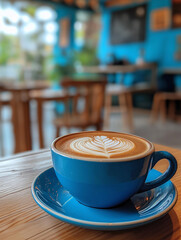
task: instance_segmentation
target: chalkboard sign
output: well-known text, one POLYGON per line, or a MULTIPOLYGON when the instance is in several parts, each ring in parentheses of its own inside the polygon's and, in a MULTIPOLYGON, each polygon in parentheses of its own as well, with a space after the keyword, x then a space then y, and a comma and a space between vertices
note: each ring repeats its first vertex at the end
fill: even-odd
POLYGON ((144 5, 140 5, 136 7, 122 10, 114 11, 112 13, 111 18, 110 41, 112 45, 115 45, 125 43, 140 42, 145 40, 146 24, 146 18, 147 6, 145 3, 144 5))

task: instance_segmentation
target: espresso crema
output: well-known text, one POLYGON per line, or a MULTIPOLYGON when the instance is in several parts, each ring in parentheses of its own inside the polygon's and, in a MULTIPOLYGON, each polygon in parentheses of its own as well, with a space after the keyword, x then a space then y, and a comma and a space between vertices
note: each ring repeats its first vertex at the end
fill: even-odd
POLYGON ((110 132, 98 131, 92 132, 83 132, 72 134, 59 138, 55 143, 55 148, 63 154, 68 156, 77 158, 82 157, 86 159, 102 158, 107 159, 122 158, 140 155, 140 154, 145 153, 151 148, 150 143, 143 139, 132 135, 121 133, 110 132))

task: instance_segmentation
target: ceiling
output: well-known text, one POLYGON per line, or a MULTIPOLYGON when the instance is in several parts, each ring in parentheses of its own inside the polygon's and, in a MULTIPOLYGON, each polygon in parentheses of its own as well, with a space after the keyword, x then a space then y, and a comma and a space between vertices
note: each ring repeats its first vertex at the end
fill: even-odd
MULTIPOLYGON (((47 3, 51 3, 65 5, 70 7, 74 7, 74 8, 87 10, 94 11, 98 11, 105 0, 25 0, 23 1, 36 2, 41 2, 47 4, 47 3)), ((11 0, 11 2, 16 2, 21 0, 11 0)))
MULTIPOLYGON (((133 3, 137 3, 139 4, 144 2, 148 2, 150 0, 21 0, 22 1, 36 2, 40 2, 46 4, 48 3, 59 4, 71 7, 78 9, 80 9, 92 11, 98 11, 104 6, 109 8, 110 7, 114 7, 118 6, 129 5, 133 3)), ((20 0, 10 0, 11 2, 15 2, 20 1, 20 0)))

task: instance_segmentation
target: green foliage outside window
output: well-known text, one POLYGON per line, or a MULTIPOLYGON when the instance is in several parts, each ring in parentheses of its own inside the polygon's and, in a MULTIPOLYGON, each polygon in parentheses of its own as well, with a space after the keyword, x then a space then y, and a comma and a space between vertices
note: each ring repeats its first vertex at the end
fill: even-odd
POLYGON ((18 46, 16 39, 10 36, 1 35, 3 36, 0 37, 0 65, 5 65, 14 60, 19 56, 18 52, 18 48, 17 44, 18 46))

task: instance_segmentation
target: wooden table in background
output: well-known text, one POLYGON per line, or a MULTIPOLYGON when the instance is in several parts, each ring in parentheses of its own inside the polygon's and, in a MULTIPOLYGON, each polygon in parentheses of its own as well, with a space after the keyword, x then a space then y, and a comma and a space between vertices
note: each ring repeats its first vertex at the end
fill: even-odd
POLYGON ((179 67, 175 68, 164 68, 162 69, 162 73, 166 74, 175 75, 181 75, 181 68, 179 67))
MULTIPOLYGON (((132 229, 119 231, 101 231, 85 229, 65 223, 51 216, 45 212, 36 204, 31 195, 31 185, 34 179, 39 173, 52 166, 50 152, 49 150, 44 150, 37 152, 27 152, 19 155, 15 155, 9 158, 5 158, 0 161, 0 225, 0 239, 7 240, 46 240, 52 239, 71 240, 108 240, 145 240, 180 240, 181 206, 181 174, 180 170, 181 164, 181 150, 178 150, 164 146, 156 145, 156 150, 166 150, 172 153, 177 158, 178 164, 178 170, 176 174, 172 179, 178 191, 178 201, 173 209, 164 217, 156 221, 140 227, 132 229)), ((161 171, 165 170, 167 163, 166 161, 162 161, 157 165, 157 169, 161 171)))
POLYGON ((150 86, 155 88, 156 86, 157 88, 157 81, 156 83, 157 77, 157 64, 155 63, 148 63, 144 62, 146 63, 136 64, 118 65, 109 65, 87 66, 83 67, 82 72, 86 73, 105 74, 120 73, 124 75, 124 74, 129 73, 133 73, 137 71, 144 70, 149 70, 151 71, 151 75, 150 86))
POLYGON ((49 88, 49 84, 47 82, 37 81, 33 81, 35 82, 21 83, 20 83, 4 85, 4 90, 11 92, 12 96, 10 106, 11 104, 12 112, 12 120, 14 136, 14 144, 15 142, 14 153, 15 153, 32 150, 32 146, 31 127, 30 104, 29 92, 33 90, 49 88))

